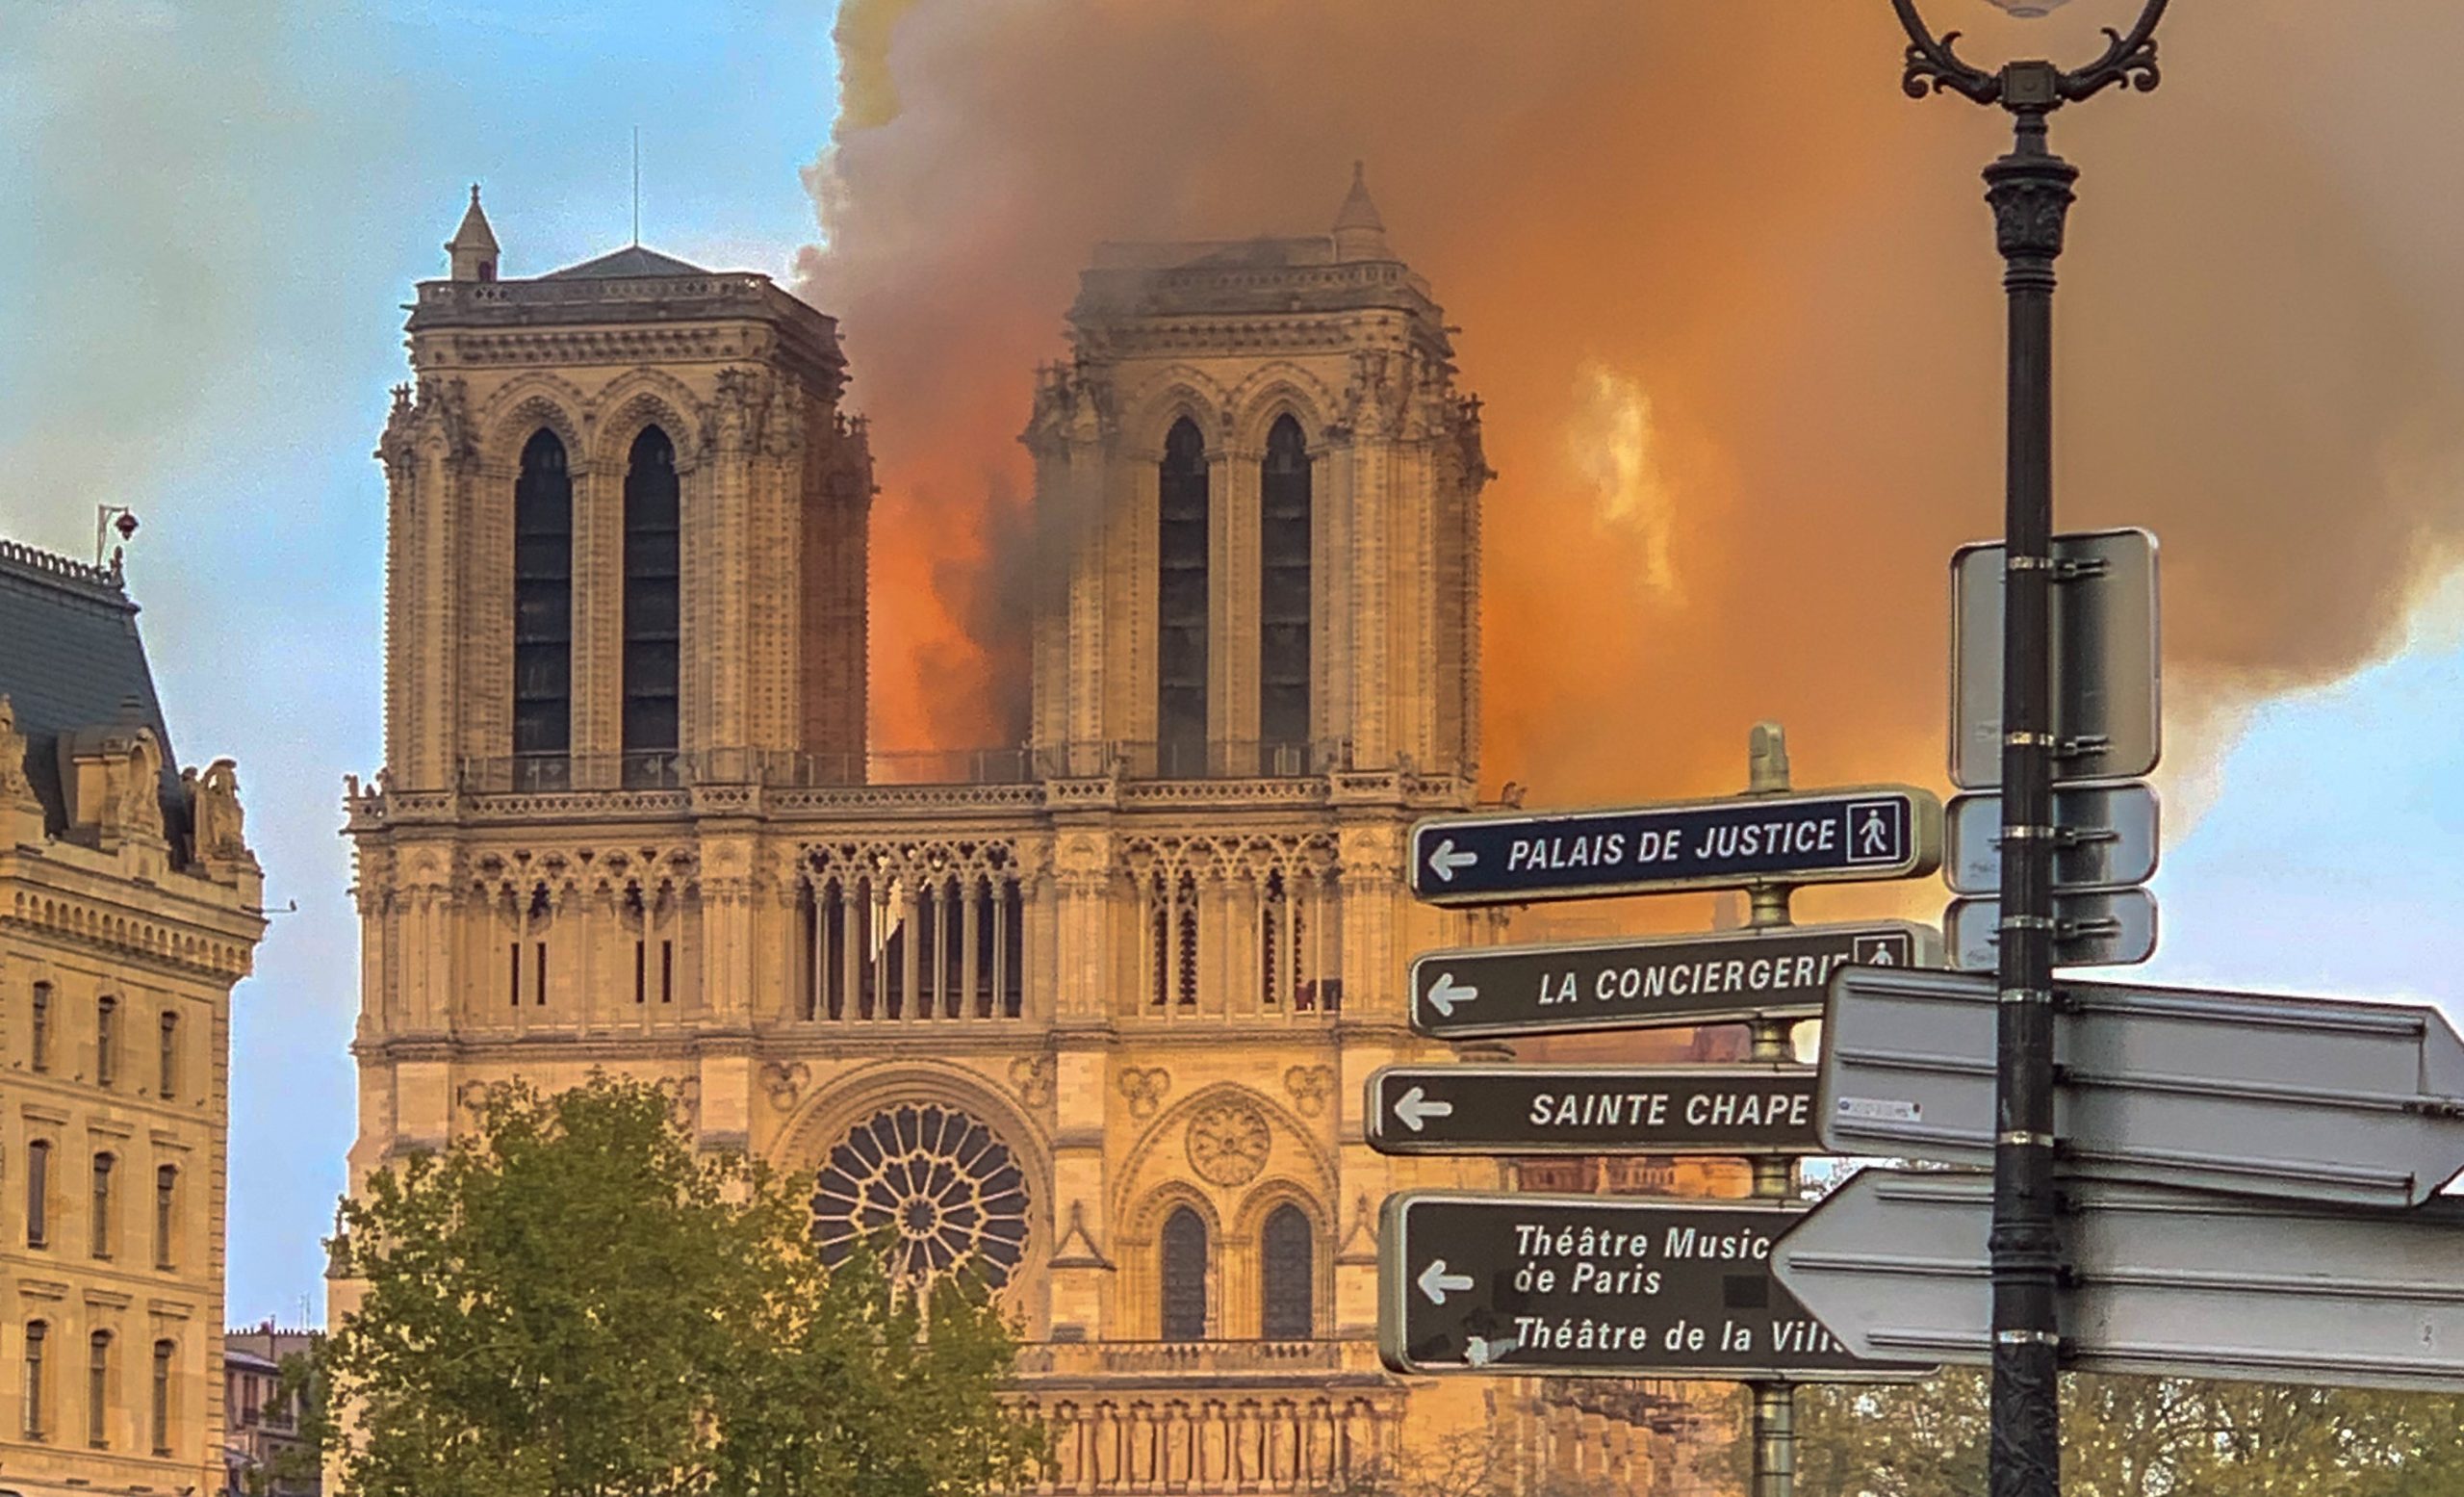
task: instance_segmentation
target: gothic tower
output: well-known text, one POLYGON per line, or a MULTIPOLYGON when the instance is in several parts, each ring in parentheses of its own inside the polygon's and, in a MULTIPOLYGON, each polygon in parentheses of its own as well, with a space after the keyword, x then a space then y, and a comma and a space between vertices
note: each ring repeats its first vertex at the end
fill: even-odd
POLYGON ((1405 769, 1471 779, 1477 761, 1477 497, 1485 479, 1476 402, 1455 392, 1449 334, 1426 282, 1393 254, 1358 169, 1331 235, 1215 243, 1100 245, 1071 317, 1074 361, 1046 372, 1029 434, 1046 523, 1065 529, 1071 570, 1054 581, 1036 636, 1033 731, 1038 747, 1066 763, 1117 752, 1168 776, 1405 769))
POLYGON ((422 283, 406 327, 417 390, 399 388, 379 452, 389 479, 387 756, 393 787, 432 791, 459 785, 552 789, 678 784, 687 761, 726 778, 745 756, 828 755, 853 779, 864 745, 865 529, 872 484, 861 426, 837 413, 845 368, 834 323, 757 274, 710 272, 636 245, 526 281, 500 277, 497 245, 475 189, 449 251, 450 278, 422 283))

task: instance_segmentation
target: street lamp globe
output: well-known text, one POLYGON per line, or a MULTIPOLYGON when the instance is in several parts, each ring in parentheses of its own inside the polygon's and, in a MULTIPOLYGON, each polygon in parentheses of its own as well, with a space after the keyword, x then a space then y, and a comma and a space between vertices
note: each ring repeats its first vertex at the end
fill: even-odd
POLYGON ((2066 0, 1987 0, 1991 4, 2015 17, 2024 18, 2042 17, 2066 0))

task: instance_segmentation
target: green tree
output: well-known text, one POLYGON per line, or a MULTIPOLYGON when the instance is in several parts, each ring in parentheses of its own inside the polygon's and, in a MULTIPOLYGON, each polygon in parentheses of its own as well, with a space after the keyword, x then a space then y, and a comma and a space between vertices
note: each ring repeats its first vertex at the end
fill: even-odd
POLYGON ((1040 1435, 1004 1413, 996 1395, 1013 1363, 1015 1337, 988 1292, 965 1277, 945 1278, 922 1293, 893 1282, 871 1253, 825 1266, 812 1248, 802 1186, 738 1155, 701 1156, 671 1122, 665 1096, 640 1083, 599 1076, 558 1096, 510 1087, 486 1108, 478 1136, 440 1153, 414 1153, 372 1179, 363 1199, 345 1202, 336 1260, 367 1287, 363 1303, 318 1350, 339 1421, 323 1421, 346 1491, 372 1497, 946 1497, 1014 1484, 1036 1471, 1040 1435))
MULTIPOLYGON (((2464 1399, 2270 1383, 2077 1375, 2064 1378, 2063 1456, 2067 1497, 2416 1497, 2464 1490, 2464 1399)), ((1905 1385, 1805 1386, 1798 1392, 1799 1497, 1981 1497, 1986 1491, 1987 1381, 1982 1372, 1955 1368, 1926 1381, 1905 1385)), ((1750 1454, 1741 1439, 1732 1469, 1740 1477, 1750 1454)))

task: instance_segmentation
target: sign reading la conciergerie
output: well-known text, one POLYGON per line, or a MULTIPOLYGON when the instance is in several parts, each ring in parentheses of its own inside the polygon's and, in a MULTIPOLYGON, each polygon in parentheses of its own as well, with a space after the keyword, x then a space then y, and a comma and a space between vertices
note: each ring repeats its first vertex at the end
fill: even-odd
POLYGON ((1813 1018, 1823 1013, 1830 977, 1841 966, 1923 967, 1939 963, 1939 939, 1931 928, 1902 920, 1850 924, 1791 926, 1763 931, 1438 951, 1419 956, 1410 968, 1411 1023, 1422 1034, 1443 1039, 1738 1021, 1758 1016, 1813 1018))

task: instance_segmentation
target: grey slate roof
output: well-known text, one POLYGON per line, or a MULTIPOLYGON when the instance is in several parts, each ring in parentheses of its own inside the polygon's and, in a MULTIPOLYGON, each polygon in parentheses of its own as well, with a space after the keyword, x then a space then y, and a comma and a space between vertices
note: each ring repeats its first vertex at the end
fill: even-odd
POLYGON ((59 755, 60 738, 86 730, 134 721, 151 728, 164 754, 161 805, 174 849, 184 845, 189 816, 176 761, 136 625, 137 606, 128 599, 117 570, 93 567, 0 538, 0 694, 11 699, 17 730, 27 738, 25 769, 54 835, 66 828, 66 811, 59 755))
POLYGON ((542 275, 539 279, 606 279, 671 276, 706 276, 713 272, 676 258, 635 245, 542 275))

